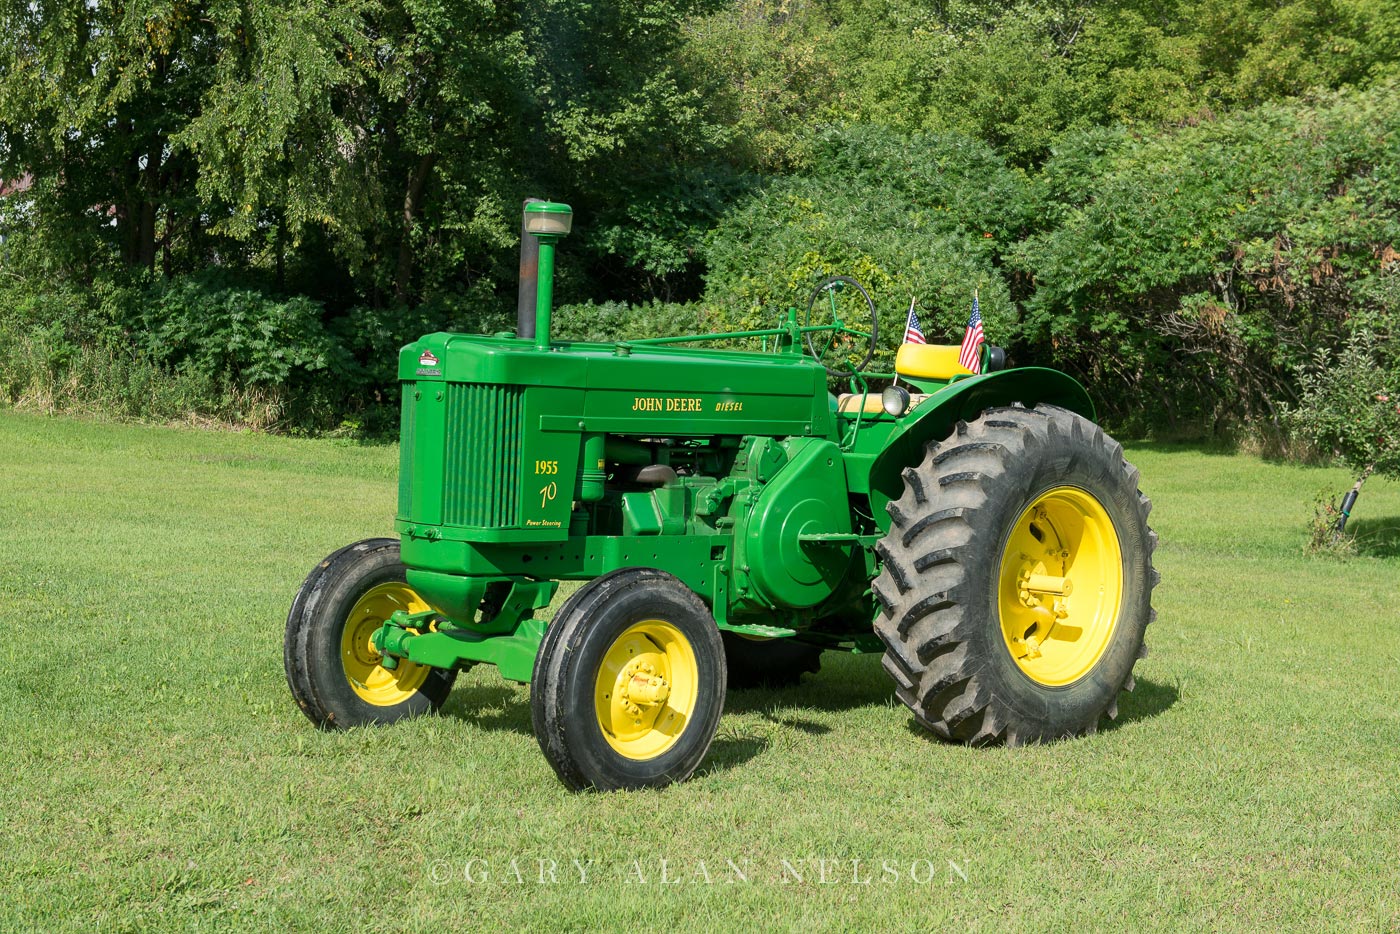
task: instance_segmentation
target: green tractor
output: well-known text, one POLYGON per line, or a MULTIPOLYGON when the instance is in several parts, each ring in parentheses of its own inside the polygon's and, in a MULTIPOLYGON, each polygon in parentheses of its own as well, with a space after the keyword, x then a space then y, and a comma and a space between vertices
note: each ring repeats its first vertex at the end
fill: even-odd
POLYGON ((572 789, 660 786, 690 777, 712 744, 728 687, 785 684, 817 669, 823 651, 880 652, 896 693, 919 723, 941 739, 974 745, 1035 743, 1091 733, 1133 683, 1156 582, 1148 503, 1120 446, 1095 425, 1090 397, 1074 379, 1048 368, 1003 369, 1000 350, 983 346, 980 376, 959 365, 959 347, 903 344, 893 374, 868 371, 879 335, 873 303, 855 280, 834 276, 771 329, 605 343, 569 343, 550 340, 554 249, 572 225, 567 205, 530 201, 524 216, 520 328, 514 335, 430 334, 401 350, 402 422, 396 539, 368 539, 335 551, 312 570, 292 602, 285 635, 285 670, 294 699, 312 722, 327 729, 388 722, 438 709, 459 671, 486 662, 510 681, 531 684, 531 714, 539 746, 562 781, 572 789), (546 625, 536 618, 564 580, 582 581, 546 625), (838 397, 827 390, 833 376, 852 389, 838 397))

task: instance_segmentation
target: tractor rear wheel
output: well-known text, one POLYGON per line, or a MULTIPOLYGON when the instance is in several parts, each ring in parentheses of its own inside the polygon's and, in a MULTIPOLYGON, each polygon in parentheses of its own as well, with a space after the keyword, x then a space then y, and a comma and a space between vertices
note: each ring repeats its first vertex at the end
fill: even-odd
POLYGON ((398 540, 381 538, 360 541, 332 553, 307 575, 290 608, 284 640, 284 662, 289 688, 299 707, 316 726, 332 729, 371 723, 386 723, 439 709, 449 693, 457 673, 401 660, 393 670, 383 668, 370 638, 396 609, 417 613, 430 609, 407 584, 398 540))
POLYGON ((729 688, 743 689, 760 687, 773 688, 797 686, 803 673, 816 673, 820 670, 822 649, 787 638, 754 638, 723 630, 721 634, 728 668, 729 688))
POLYGON ((971 423, 959 422, 951 437, 929 446, 923 463, 904 472, 905 493, 889 507, 891 530, 876 548, 884 564, 873 585, 881 607, 874 627, 887 647, 883 665, 896 682, 896 693, 921 723, 942 739, 978 745, 999 742, 1015 746, 1094 732, 1102 715, 1116 717, 1119 692, 1133 689, 1133 664, 1145 654, 1144 629, 1154 616, 1149 600, 1158 577, 1151 560, 1157 537, 1146 524, 1151 503, 1138 491, 1138 472, 1122 458, 1122 448, 1093 423, 1063 408, 1046 405, 989 409, 971 423))
POLYGON ((716 733, 725 695, 726 665, 718 628, 704 603, 674 576, 654 569, 628 568, 589 581, 569 598, 548 626, 536 659, 531 686, 532 721, 540 748, 560 778, 569 788, 607 790, 662 786, 688 778, 704 758, 716 733))

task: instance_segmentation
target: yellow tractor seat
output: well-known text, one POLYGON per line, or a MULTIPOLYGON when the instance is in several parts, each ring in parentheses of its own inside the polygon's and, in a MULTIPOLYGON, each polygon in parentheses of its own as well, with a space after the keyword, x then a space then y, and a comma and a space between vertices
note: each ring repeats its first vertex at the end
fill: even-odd
POLYGON ((895 370, 899 375, 912 378, 946 380, 959 375, 972 374, 970 370, 959 363, 961 345, 942 345, 903 343, 898 350, 895 363, 895 370))

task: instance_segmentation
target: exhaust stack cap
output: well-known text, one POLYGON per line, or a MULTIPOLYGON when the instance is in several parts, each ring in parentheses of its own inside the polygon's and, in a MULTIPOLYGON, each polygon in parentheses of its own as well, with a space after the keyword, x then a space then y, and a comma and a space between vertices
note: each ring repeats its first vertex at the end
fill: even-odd
POLYGON ((558 237, 567 235, 571 232, 572 210, 569 205, 555 202, 542 201, 527 203, 524 213, 526 231, 532 235, 558 237))

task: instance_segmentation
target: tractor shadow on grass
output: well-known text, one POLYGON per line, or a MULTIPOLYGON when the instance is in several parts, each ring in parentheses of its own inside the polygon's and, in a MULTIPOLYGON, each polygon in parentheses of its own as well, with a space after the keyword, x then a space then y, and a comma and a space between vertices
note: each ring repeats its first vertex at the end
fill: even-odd
MULTIPOLYGON (((815 675, 805 675, 798 686, 730 690, 725 701, 725 714, 756 713, 773 724, 815 736, 830 732, 830 727, 801 716, 802 711, 840 712, 862 707, 889 705, 893 697, 892 683, 879 665, 879 656, 852 656, 829 653, 823 659, 823 670, 815 675)), ((514 732, 533 737, 531 713, 527 691, 505 684, 467 683, 454 688, 442 709, 443 716, 453 717, 486 730, 514 732)), ((736 750, 749 740, 734 740, 736 750)), ((724 739, 723 724, 716 745, 724 739)))
MULTIPOLYGON (((531 714, 527 696, 514 687, 471 685, 450 695, 442 710, 443 715, 453 717, 486 730, 511 732, 533 737, 531 714)), ((744 764, 764 752, 771 745, 767 738, 744 735, 740 732, 726 731, 722 723, 720 731, 713 741, 698 774, 702 775, 728 771, 744 764)), ((799 730, 827 732, 827 727, 790 718, 785 719, 768 717, 774 721, 799 730)))
POLYGON ((1180 697, 1179 687, 1175 684, 1164 684, 1144 678, 1137 678, 1134 691, 1120 694, 1118 702, 1119 714, 1116 720, 1103 722, 1100 726, 1100 732, 1112 732, 1134 723, 1154 718, 1170 709, 1180 697))
POLYGON ((742 766, 768 749, 770 742, 767 738, 749 736, 725 735, 722 727, 721 732, 713 741, 695 775, 699 777, 726 772, 742 766))
MULTIPOLYGON (((863 707, 899 705, 893 698, 893 686, 875 656, 839 656, 823 660, 824 670, 816 675, 806 675, 798 686, 782 688, 733 689, 726 698, 725 714, 757 714, 769 723, 813 737, 831 733, 831 727, 799 715, 805 710, 837 713, 863 707)), ((511 686, 474 685, 452 692, 442 712, 486 730, 514 732, 526 736, 534 736, 528 695, 511 686)), ((1110 733, 1140 721, 1151 719, 1169 710, 1181 696, 1178 686, 1138 677, 1134 692, 1120 694, 1118 719, 1100 723, 1100 732, 1110 733)), ((727 732, 723 722, 702 768, 702 773, 730 770, 761 754, 770 744, 766 738, 727 732)), ((931 742, 942 742, 910 716, 905 724, 909 732, 931 742)))
MULTIPOLYGON (((893 693, 892 685, 879 666, 877 656, 871 664, 853 663, 843 656, 817 675, 806 675, 799 686, 729 690, 725 704, 725 714, 757 713, 773 724, 815 736, 830 732, 830 727, 799 716, 802 710, 837 712, 868 706, 888 704, 893 693)), ((442 709, 442 715, 456 718, 485 730, 514 732, 533 737, 532 721, 528 695, 511 686, 473 684, 455 688, 442 709)))
POLYGON ((883 670, 878 655, 857 656, 828 652, 822 656, 822 669, 816 674, 805 674, 796 686, 743 689, 730 689, 724 711, 736 714, 757 713, 774 723, 815 735, 830 732, 828 727, 780 712, 807 710, 838 713, 862 707, 887 705, 893 696, 893 683, 883 670))
MULTIPOLYGON (((1120 693, 1118 700, 1118 716, 1115 720, 1100 719, 1098 733, 1111 733, 1138 722, 1151 719, 1165 712, 1175 704, 1180 696, 1179 686, 1172 684, 1165 684, 1138 677, 1133 691, 1120 693)), ((910 717, 905 725, 908 731, 930 742, 943 744, 943 741, 910 717)))
POLYGON ((450 716, 489 731, 517 732, 527 736, 534 736, 528 694, 523 695, 512 686, 471 685, 452 692, 442 710, 443 716, 450 716))

